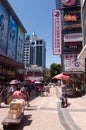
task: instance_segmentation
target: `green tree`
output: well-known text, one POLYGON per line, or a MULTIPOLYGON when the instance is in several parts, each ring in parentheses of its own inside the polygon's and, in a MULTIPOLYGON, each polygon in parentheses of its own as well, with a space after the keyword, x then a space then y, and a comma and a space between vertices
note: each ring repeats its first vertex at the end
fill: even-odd
POLYGON ((50 70, 50 74, 51 78, 57 74, 61 73, 62 71, 62 65, 60 64, 53 63, 52 65, 51 63, 50 70))
POLYGON ((62 66, 63 65, 54 63, 50 65, 50 69, 46 69, 47 71, 45 72, 47 72, 44 76, 44 81, 49 82, 53 81, 52 78, 53 77, 57 74, 61 73, 62 71, 62 66))

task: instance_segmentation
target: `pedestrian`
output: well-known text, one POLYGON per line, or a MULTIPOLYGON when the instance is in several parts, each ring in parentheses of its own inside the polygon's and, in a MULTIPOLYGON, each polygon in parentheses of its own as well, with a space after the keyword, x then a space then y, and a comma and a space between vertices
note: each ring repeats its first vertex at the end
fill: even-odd
POLYGON ((31 95, 31 86, 29 84, 27 90, 30 98, 31 95))
POLYGON ((16 89, 16 85, 15 84, 11 84, 9 89, 8 92, 8 96, 11 96, 16 89))
POLYGON ((1 97, 2 95, 2 99, 5 103, 5 100, 7 96, 7 90, 5 84, 3 84, 2 86, 1 97))
POLYGON ((49 87, 48 83, 44 83, 44 87, 43 85, 44 89, 44 90, 46 94, 47 97, 49 93, 50 95, 50 85, 49 87))
POLYGON ((35 84, 36 92, 36 96, 38 96, 39 95, 38 84, 35 84))
POLYGON ((42 88, 42 84, 39 84, 38 87, 39 96, 41 96, 42 88))
POLYGON ((25 101, 26 99, 27 105, 28 106, 30 106, 29 102, 29 98, 28 89, 28 85, 26 84, 20 89, 23 94, 25 101))

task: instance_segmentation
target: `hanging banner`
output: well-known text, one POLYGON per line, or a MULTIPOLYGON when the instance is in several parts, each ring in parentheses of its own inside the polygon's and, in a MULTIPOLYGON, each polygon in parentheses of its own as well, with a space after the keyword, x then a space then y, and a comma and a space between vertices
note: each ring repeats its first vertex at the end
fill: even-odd
POLYGON ((53 10, 52 13, 52 18, 53 22, 51 23, 53 23, 52 30, 52 39, 53 53, 55 55, 61 55, 61 15, 60 10, 53 10))

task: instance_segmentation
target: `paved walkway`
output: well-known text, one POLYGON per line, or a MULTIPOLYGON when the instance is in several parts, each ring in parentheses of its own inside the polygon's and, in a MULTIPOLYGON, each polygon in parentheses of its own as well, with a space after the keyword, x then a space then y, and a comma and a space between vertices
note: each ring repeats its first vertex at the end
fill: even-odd
POLYGON ((29 113, 32 117, 29 119, 33 121, 31 123, 28 128, 27 126, 27 129, 30 130, 58 130, 56 129, 60 130, 64 130, 64 129, 59 120, 57 108, 57 99, 56 95, 55 88, 51 88, 50 92, 51 90, 51 92, 47 97, 46 95, 43 97, 39 97, 41 96, 36 97, 35 99, 30 101, 30 107, 27 108, 27 109, 29 113))
MULTIPOLYGON (((56 90, 53 86, 50 90, 52 92, 47 96, 42 97, 38 96, 35 99, 33 95, 32 98, 30 102, 30 106, 25 108, 24 117, 20 126, 18 127, 20 128, 12 128, 12 130, 86 130, 86 96, 77 98, 68 98, 68 102, 71 104, 66 108, 61 108, 60 103, 56 95, 56 90)), ((1 122, 4 116, 5 118, 6 113, 8 108, 2 107, 0 110, 0 120, 1 122)), ((0 125, 0 129, 3 130, 2 125, 0 125)), ((7 130, 9 130, 8 128, 7 130)), ((3 107, 3 104, 2 105, 3 107)))
POLYGON ((37 117, 37 121, 33 120, 32 127, 35 125, 36 130, 58 130, 56 129, 61 130, 86 130, 86 118, 85 120, 86 116, 86 97, 84 96, 85 97, 72 98, 68 98, 68 102, 71 104, 66 108, 61 108, 60 106, 60 102, 58 102, 58 99, 56 95, 56 89, 52 87, 51 89, 51 93, 48 97, 44 96, 46 97, 38 97, 30 102, 31 107, 33 107, 37 109, 37 113, 34 114, 34 111, 32 115, 35 117, 36 115, 37 117), (37 124, 39 125, 36 125, 37 124))

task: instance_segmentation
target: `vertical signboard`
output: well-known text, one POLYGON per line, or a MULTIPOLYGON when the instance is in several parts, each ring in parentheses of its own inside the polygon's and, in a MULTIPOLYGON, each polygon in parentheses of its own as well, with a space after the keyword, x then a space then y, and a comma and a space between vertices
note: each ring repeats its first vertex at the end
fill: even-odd
POLYGON ((16 22, 12 16, 13 15, 10 15, 9 24, 8 38, 8 42, 7 51, 8 58, 9 56, 10 58, 15 59, 16 57, 16 49, 17 35, 17 28, 18 26, 16 22))
POLYGON ((0 0, 0 54, 6 54, 7 40, 8 26, 8 17, 9 15, 7 10, 4 6, 0 0))
POLYGON ((21 28, 19 26, 18 30, 18 34, 17 45, 17 61, 21 63, 23 62, 23 52, 24 38, 24 34, 21 28))
POLYGON ((52 39, 53 53, 55 55, 61 55, 61 14, 60 10, 53 10, 52 13, 52 22, 53 20, 52 25, 53 23, 52 28, 52 39))

